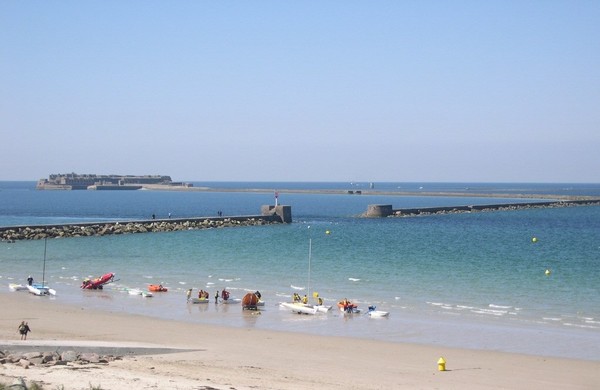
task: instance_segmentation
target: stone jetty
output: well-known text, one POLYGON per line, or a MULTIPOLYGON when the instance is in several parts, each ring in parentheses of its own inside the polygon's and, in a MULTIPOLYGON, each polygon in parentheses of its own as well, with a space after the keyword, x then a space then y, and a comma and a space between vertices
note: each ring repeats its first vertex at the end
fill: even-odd
POLYGON ((262 215, 248 216, 214 217, 203 217, 170 219, 158 219, 134 221, 120 221, 85 223, 77 224, 47 225, 17 226, 0 227, 0 241, 11 242, 22 240, 35 240, 49 238, 83 237, 157 232, 168 232, 188 230, 249 226, 256 226, 285 223, 292 223, 291 206, 268 206, 261 207, 262 215))
POLYGON ((501 211, 510 211, 539 208, 552 208, 582 206, 596 206, 600 205, 600 199, 588 199, 584 200, 571 200, 513 203, 481 205, 452 206, 397 209, 393 209, 392 205, 369 205, 367 210, 361 217, 377 218, 382 217, 409 217, 435 215, 478 212, 501 211))

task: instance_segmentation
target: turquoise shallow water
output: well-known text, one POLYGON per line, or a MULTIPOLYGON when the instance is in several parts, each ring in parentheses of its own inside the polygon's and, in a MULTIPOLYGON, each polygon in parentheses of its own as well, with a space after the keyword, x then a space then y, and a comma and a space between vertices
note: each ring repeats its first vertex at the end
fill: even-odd
MULTIPOLYGON (((58 292, 57 300, 86 307, 129 312, 193 322, 387 340, 541 354, 598 360, 597 347, 600 343, 600 207, 580 207, 466 214, 397 219, 364 219, 355 217, 372 204, 387 203, 399 207, 492 203, 491 199, 459 198, 282 194, 279 202, 292 205, 294 223, 287 225, 48 240, 45 278, 58 292), (390 312, 389 318, 373 319, 360 314, 349 318, 336 312, 318 316, 299 316, 280 309, 277 303, 288 299, 295 290, 304 295, 310 283, 310 291, 317 291, 329 305, 344 297, 354 300, 365 310, 369 304, 390 312), (259 317, 232 305, 188 305, 185 301, 186 288, 205 288, 212 293, 225 287, 240 299, 247 291, 260 290, 267 304, 259 317), (114 271, 120 280, 101 291, 83 291, 78 288, 83 277, 99 275, 114 271), (125 293, 124 288, 143 287, 150 283, 161 283, 171 290, 147 299, 125 293), (312 244, 309 280, 309 240, 312 244)), ((50 192, 5 185, 0 192, 0 225, 100 219, 143 218, 153 212, 160 216, 169 212, 179 216, 214 215, 218 209, 227 214, 257 214, 262 204, 272 203, 272 194, 225 193, 105 192, 50 192)), ((23 282, 28 273, 41 280, 44 248, 43 240, 0 244, 0 283, 23 282)))

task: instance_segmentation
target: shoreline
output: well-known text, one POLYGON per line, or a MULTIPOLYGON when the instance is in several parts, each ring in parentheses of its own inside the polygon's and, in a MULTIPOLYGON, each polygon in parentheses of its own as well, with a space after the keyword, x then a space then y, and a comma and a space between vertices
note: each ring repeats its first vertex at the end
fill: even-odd
POLYGON ((88 309, 21 294, 0 293, 3 317, 0 321, 0 351, 22 345, 33 345, 51 350, 69 348, 129 348, 132 353, 120 360, 99 368, 101 375, 90 376, 86 370, 71 370, 60 367, 49 368, 36 366, 28 369, 5 365, 0 374, 0 381, 20 376, 30 380, 42 380, 46 385, 67 386, 77 383, 99 385, 104 389, 134 388, 141 389, 173 387, 191 389, 203 385, 215 389, 306 389, 318 387, 336 389, 425 388, 522 388, 533 389, 564 388, 591 389, 600 382, 600 361, 590 361, 406 343, 389 343, 383 341, 313 335, 249 328, 239 328, 189 323, 147 317, 143 315, 88 309), (24 320, 29 322, 32 332, 26 341, 19 341, 16 326, 24 320), (439 357, 445 357, 447 372, 436 370, 439 357))

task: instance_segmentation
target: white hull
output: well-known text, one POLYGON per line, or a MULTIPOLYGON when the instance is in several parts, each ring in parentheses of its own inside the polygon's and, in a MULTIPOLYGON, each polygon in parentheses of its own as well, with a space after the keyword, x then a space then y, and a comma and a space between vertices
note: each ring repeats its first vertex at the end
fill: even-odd
POLYGON ((241 303, 241 299, 237 298, 230 298, 226 300, 220 300, 219 303, 224 304, 239 304, 241 303))
POLYGON ((367 313, 370 317, 377 318, 387 317, 389 314, 389 312, 385 311, 373 310, 375 311, 370 311, 367 313))
POLYGON ((56 290, 52 289, 47 286, 37 285, 32 285, 30 286, 26 286, 30 293, 39 296, 52 295, 56 295, 56 290))
POLYGON ((318 312, 317 307, 301 304, 303 303, 297 303, 283 302, 279 304, 281 305, 279 306, 289 309, 293 312, 301 314, 309 314, 313 315, 317 313, 318 312))
POLYGON ((28 287, 24 285, 11 283, 10 285, 9 283, 9 289, 12 291, 27 291, 28 289, 28 287))
POLYGON ((191 298, 190 301, 193 304, 207 304, 209 303, 209 299, 205 298, 191 298))
POLYGON ((326 313, 330 311, 332 307, 332 306, 317 305, 315 306, 314 306, 319 312, 326 313))

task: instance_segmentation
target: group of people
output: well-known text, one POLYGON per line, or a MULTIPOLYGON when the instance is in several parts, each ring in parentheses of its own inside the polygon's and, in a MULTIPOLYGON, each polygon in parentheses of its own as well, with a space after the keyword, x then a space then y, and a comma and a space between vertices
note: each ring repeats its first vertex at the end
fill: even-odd
MULTIPOLYGON (((303 303, 304 304, 308 304, 308 298, 306 294, 302 297, 300 297, 300 295, 298 293, 294 292, 293 295, 293 302, 303 303)), ((322 298, 319 296, 317 299, 318 306, 319 305, 323 305, 324 302, 322 298)))
MULTIPOLYGON (((219 297, 225 301, 229 299, 230 293, 225 289, 224 288, 221 292, 217 290, 217 291, 214 297, 215 301, 215 305, 216 303, 217 305, 219 297)), ((202 289, 200 289, 198 293, 198 298, 201 299, 208 299, 210 296, 209 292, 202 289)), ((191 288, 187 290, 187 301, 191 301, 192 293, 193 289, 191 288)))

